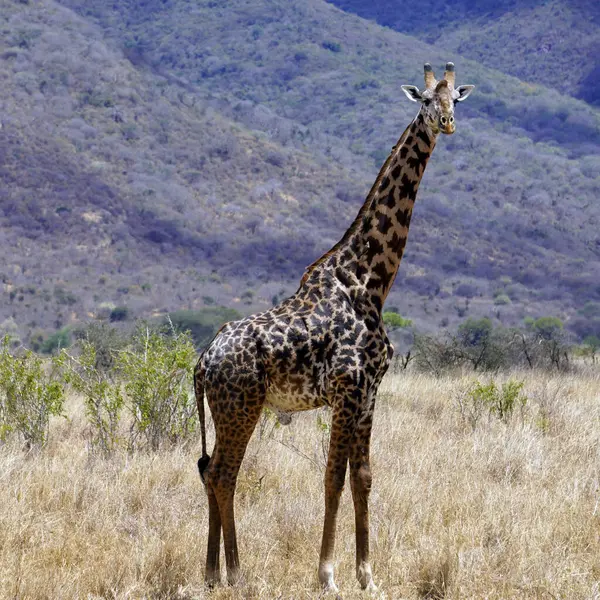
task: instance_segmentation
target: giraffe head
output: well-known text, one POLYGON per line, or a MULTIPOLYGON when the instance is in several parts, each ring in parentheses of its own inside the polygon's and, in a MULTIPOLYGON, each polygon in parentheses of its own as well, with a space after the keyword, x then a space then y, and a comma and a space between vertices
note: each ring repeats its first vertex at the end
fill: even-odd
POLYGON ((410 100, 421 103, 421 112, 427 125, 435 136, 441 132, 451 134, 455 132, 454 109, 455 104, 466 99, 474 89, 474 85, 462 85, 455 88, 455 68, 453 62, 448 62, 446 68, 443 79, 438 82, 435 78, 432 67, 429 63, 424 64, 425 89, 421 92, 416 86, 406 85, 400 86, 410 100))

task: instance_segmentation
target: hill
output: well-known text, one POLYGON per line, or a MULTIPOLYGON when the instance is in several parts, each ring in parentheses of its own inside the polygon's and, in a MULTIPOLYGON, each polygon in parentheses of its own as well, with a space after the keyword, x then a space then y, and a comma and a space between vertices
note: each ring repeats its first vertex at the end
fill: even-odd
POLYGON ((12 5, 2 16, 11 35, 1 57, 2 109, 0 188, 3 301, 1 320, 5 331, 31 335, 109 313, 116 306, 127 306, 138 317, 229 301, 266 280, 266 269, 276 288, 264 292, 268 298, 281 290, 282 267, 292 250, 302 266, 314 260, 309 245, 314 244, 343 202, 335 197, 334 181, 353 179, 334 166, 319 164, 299 148, 293 153, 219 114, 205 101, 158 75, 141 73, 123 55, 104 44, 102 31, 51 1, 34 6, 12 5), (280 178, 285 166, 296 174, 284 191, 280 178), (304 221, 316 209, 321 224, 304 221), (236 276, 224 282, 213 270, 236 276), (244 228, 256 234, 246 239, 238 234, 244 228), (301 216, 289 216, 302 203, 301 216), (322 194, 329 194, 333 201, 325 203, 322 194), (281 203, 275 215, 272 202, 281 203), (240 262, 250 254, 251 264, 240 262))
POLYGON ((418 3, 402 1, 398 2, 354 0, 331 0, 338 7, 438 46, 527 81, 545 85, 600 106, 600 63, 598 59, 600 48, 600 4, 581 0, 529 0, 523 1, 505 0, 470 2, 463 0, 426 0, 418 3))
POLYGON ((440 66, 451 57, 457 64, 460 82, 477 84, 477 93, 457 110, 458 132, 441 141, 423 182, 405 260, 389 305, 431 330, 467 316, 493 315, 506 323, 519 322, 525 315, 556 314, 571 322, 600 299, 597 192, 600 143, 600 120, 597 110, 548 88, 529 84, 342 11, 319 0, 293 6, 283 1, 204 3, 171 0, 90 5, 78 0, 32 4, 11 3, 0 18, 7 37, 1 63, 3 118, 2 204, 4 212, 0 251, 6 256, 1 321, 25 335, 108 314, 115 307, 127 307, 131 316, 150 316, 177 309, 226 304, 248 311, 262 308, 294 289, 304 268, 339 238, 355 214, 388 151, 416 110, 397 93, 401 83, 421 83, 421 65, 426 59, 440 66))

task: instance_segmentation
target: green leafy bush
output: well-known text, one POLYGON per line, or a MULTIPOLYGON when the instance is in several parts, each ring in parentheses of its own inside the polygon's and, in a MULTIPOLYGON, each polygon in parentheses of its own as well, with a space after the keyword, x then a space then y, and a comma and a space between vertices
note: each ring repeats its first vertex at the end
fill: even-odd
POLYGON ((129 311, 128 307, 124 306, 118 306, 111 310, 109 316, 110 322, 115 322, 124 321, 128 319, 129 315, 129 311))
POLYGON ((87 416, 91 431, 91 446, 93 450, 98 450, 105 455, 110 455, 120 444, 119 423, 124 400, 119 384, 115 381, 114 370, 105 368, 106 360, 106 352, 99 352, 94 343, 88 339, 81 339, 78 345, 80 353, 76 356, 72 356, 64 349, 59 357, 60 364, 63 368, 63 375, 65 382, 71 385, 73 389, 83 396, 87 416))
POLYGON ((487 343, 492 333, 493 327, 491 320, 486 317, 479 319, 469 318, 458 327, 458 335, 465 347, 476 347, 487 343))
POLYGON ((469 318, 459 326, 455 334, 446 334, 439 336, 416 335, 415 340, 414 351, 416 364, 421 370, 434 372, 438 374, 453 368, 468 366, 474 370, 485 371, 495 371, 513 365, 521 364, 521 357, 516 351, 513 339, 515 334, 511 331, 500 327, 494 328, 490 318, 477 319, 469 318))
POLYGON ((500 387, 492 379, 489 383, 485 384, 475 380, 467 391, 459 397, 459 408, 464 418, 475 428, 480 417, 486 412, 490 415, 496 417, 506 423, 509 421, 517 407, 522 408, 526 405, 527 397, 521 393, 524 385, 522 381, 509 380, 500 387))
POLYGON ((48 372, 46 361, 29 350, 18 356, 11 354, 9 337, 5 337, 0 343, 0 440, 5 440, 12 432, 22 436, 28 448, 35 446, 41 447, 46 443, 48 436, 49 417, 61 415, 64 403, 64 388, 55 376, 53 371, 48 372))
POLYGON ((406 328, 411 326, 413 322, 409 319, 406 319, 397 313, 392 311, 385 311, 382 315, 383 321, 386 326, 391 329, 402 328, 406 328))
POLYGON ((505 305, 507 305, 511 303, 510 297, 506 294, 502 293, 497 295, 494 298, 494 304, 498 306, 505 305))
POLYGON ((52 354, 61 349, 69 347, 71 344, 71 331, 69 327, 65 327, 50 335, 39 344, 39 351, 45 354, 52 354))
POLYGON ((567 369, 569 365, 568 351, 569 347, 568 339, 563 327, 563 323, 558 317, 546 316, 535 319, 530 318, 524 320, 528 331, 530 351, 536 355, 536 366, 541 366, 563 370, 567 369))
POLYGON ((556 339, 559 334, 563 331, 563 324, 560 318, 548 316, 546 317, 541 317, 533 321, 530 325, 532 330, 543 339, 548 340, 556 339))
POLYGON ((190 334, 173 332, 171 335, 141 326, 134 335, 131 348, 120 353, 118 364, 124 378, 128 406, 132 419, 130 447, 138 446, 138 439, 142 437, 150 449, 157 450, 165 442, 173 443, 186 438, 194 431, 196 423, 196 407, 192 392, 192 374, 196 353, 190 334))
POLYGON ((594 335, 590 335, 585 338, 579 350, 578 354, 582 357, 591 360, 592 363, 595 363, 597 355, 600 349, 600 338, 594 335))
POLYGON ((71 291, 66 289, 62 286, 56 286, 54 290, 54 296, 56 300, 59 304, 70 306, 76 304, 78 300, 76 296, 71 291))

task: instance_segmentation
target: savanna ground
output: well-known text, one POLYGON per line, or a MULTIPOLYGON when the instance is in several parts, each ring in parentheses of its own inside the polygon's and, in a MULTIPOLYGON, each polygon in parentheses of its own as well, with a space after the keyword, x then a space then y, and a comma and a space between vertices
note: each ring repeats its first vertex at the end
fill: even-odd
MULTIPOLYGON (((569 599, 600 598, 600 370, 589 368, 574 375, 515 372, 495 377, 497 381, 523 380, 527 403, 504 421, 485 411, 475 414, 459 402, 473 379, 472 375, 437 378, 407 372, 387 377, 380 390, 372 444, 374 484, 371 499, 372 562, 380 596, 390 599, 443 598, 465 599, 554 598, 569 599)), ((119 454, 108 461, 89 454, 84 413, 77 398, 70 398, 68 418, 52 421, 49 444, 41 451, 25 453, 15 443, 0 446, 0 597, 8 599, 111 598, 304 599, 320 597, 316 574, 322 521, 326 413, 297 415, 289 427, 277 427, 267 417, 256 430, 240 474, 236 507, 245 584, 237 588, 219 587, 209 593, 202 584, 207 528, 207 502, 196 471, 198 444, 150 453, 119 454)), ((347 486, 342 498, 336 549, 336 578, 343 599, 363 598, 354 575, 354 535, 351 497, 347 486)))

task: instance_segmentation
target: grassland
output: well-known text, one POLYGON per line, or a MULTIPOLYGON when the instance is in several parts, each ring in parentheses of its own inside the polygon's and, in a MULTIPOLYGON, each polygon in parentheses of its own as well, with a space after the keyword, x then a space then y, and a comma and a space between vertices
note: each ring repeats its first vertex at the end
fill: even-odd
MULTIPOLYGON (((577 374, 561 375, 515 372, 495 378, 524 380, 527 405, 506 422, 483 413, 473 428, 459 408, 472 375, 437 378, 412 373, 388 376, 380 390, 372 444, 374 483, 371 505, 372 561, 381 597, 392 599, 409 598, 501 599, 518 598, 598 598, 600 593, 600 460, 600 370, 591 367, 577 374)), ((70 398, 68 418, 52 422, 49 445, 39 453, 25 454, 11 443, 0 447, 0 595, 1 599, 124 598, 298 599, 319 597, 316 574, 322 514, 325 433, 314 412, 296 416, 291 426, 278 428, 266 418, 251 441, 240 476, 236 506, 245 582, 240 588, 220 587, 209 593, 202 584, 207 521, 206 500, 194 467, 199 448, 179 446, 157 454, 121 454, 108 461, 89 455, 85 419, 78 398, 70 398)), ((354 578, 353 512, 348 490, 343 495, 336 550, 338 584, 344 599, 363 597, 354 578)))

